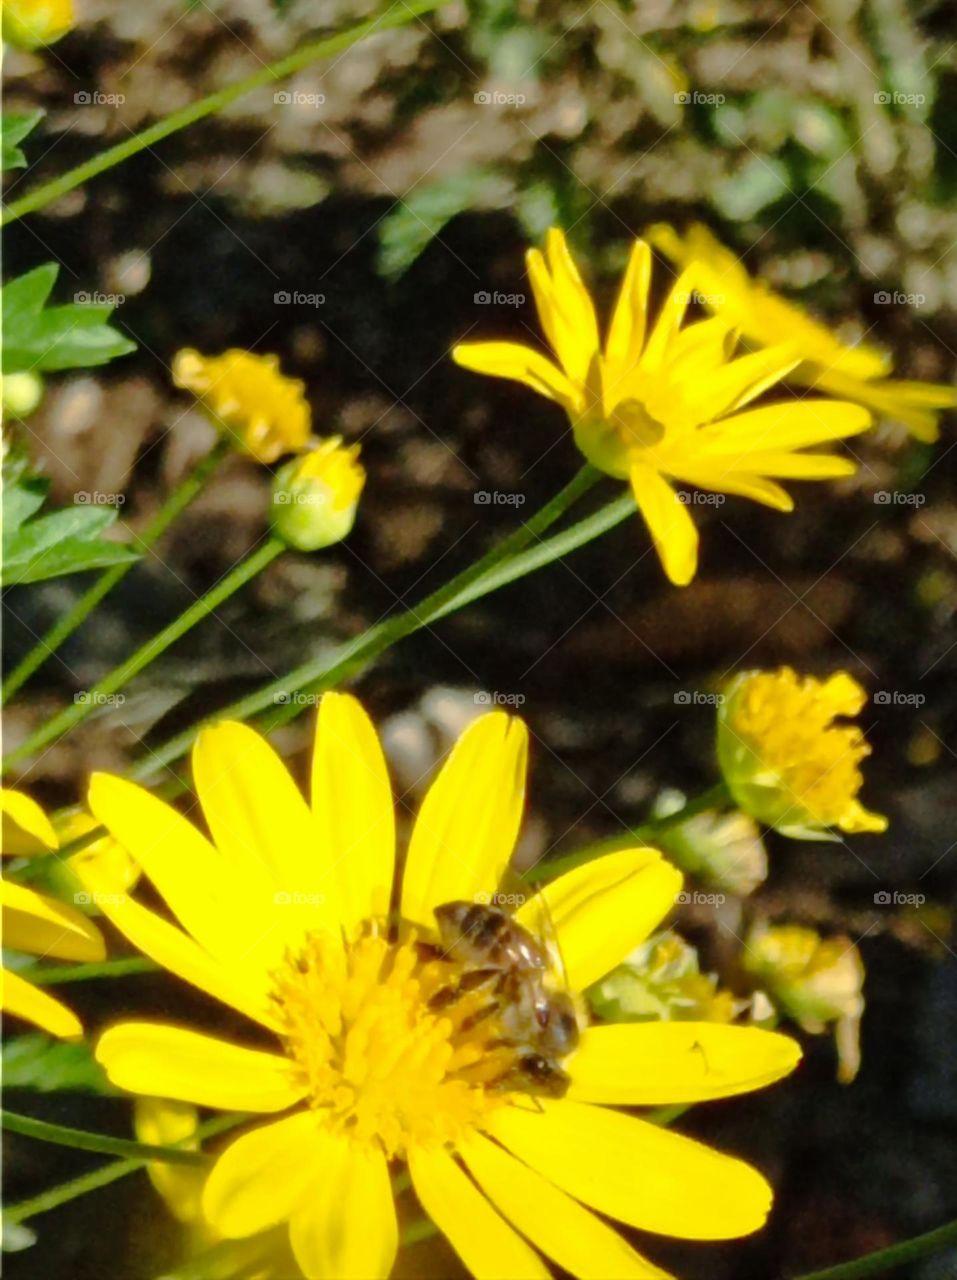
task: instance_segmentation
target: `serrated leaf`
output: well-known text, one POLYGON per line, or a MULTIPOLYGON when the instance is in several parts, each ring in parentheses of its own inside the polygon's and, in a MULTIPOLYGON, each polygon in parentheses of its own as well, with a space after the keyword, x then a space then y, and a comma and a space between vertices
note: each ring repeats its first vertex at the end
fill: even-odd
POLYGON ((8 374, 25 371, 50 371, 98 366, 135 349, 134 343, 107 323, 113 309, 110 304, 76 304, 45 306, 59 271, 55 264, 46 264, 7 284, 0 295, 4 328, 3 372, 8 374))
POLYGON ((42 109, 29 113, 4 113, 0 119, 0 170, 4 171, 27 166, 27 158, 18 145, 29 135, 45 114, 42 109))
POLYGON ((103 1094, 112 1094, 116 1092, 109 1083, 103 1069, 93 1057, 89 1046, 85 1043, 70 1043, 54 1039, 41 1033, 29 1033, 4 1042, 2 1050, 2 1067, 5 1089, 21 1089, 39 1092, 79 1092, 103 1094))

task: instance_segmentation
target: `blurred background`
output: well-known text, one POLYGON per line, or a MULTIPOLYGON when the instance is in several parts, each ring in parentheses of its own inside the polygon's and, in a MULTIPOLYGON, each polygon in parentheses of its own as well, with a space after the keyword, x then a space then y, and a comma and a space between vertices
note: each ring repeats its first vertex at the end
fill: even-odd
MULTIPOLYGON (((279 354, 284 371, 306 380, 316 431, 360 442, 369 480, 349 542, 316 556, 286 555, 139 678, 121 707, 107 707, 39 759, 20 779, 47 806, 77 803, 91 767, 121 770, 182 728, 427 593, 548 499, 580 464, 562 412, 521 387, 458 370, 447 355, 454 341, 538 333, 522 254, 551 224, 565 227, 606 316, 633 237, 655 221, 705 221, 748 265, 851 341, 864 336, 890 350, 897 376, 952 382, 957 361, 957 57, 951 5, 892 1, 612 3, 452 1, 431 18, 370 39, 171 138, 8 230, 7 275, 58 259, 57 302, 83 291, 116 296, 114 321, 139 347, 105 369, 50 377, 42 407, 18 430, 62 505, 81 490, 125 494, 120 522, 138 530, 212 442, 212 428, 169 379, 173 353, 187 345, 211 355, 232 346, 279 354), (511 495, 511 502, 476 503, 477 490, 511 495)), ((818 674, 845 667, 875 696, 861 718, 873 747, 863 799, 892 818, 889 834, 824 846, 768 837, 771 876, 753 900, 687 912, 682 924, 707 970, 720 969, 731 938, 756 917, 804 923, 857 941, 866 967, 863 1067, 854 1085, 837 1085, 831 1039, 808 1038, 799 1076, 765 1094, 694 1109, 678 1126, 757 1162, 779 1190, 770 1227, 748 1242, 697 1246, 641 1241, 655 1259, 692 1280, 771 1280, 873 1250, 957 1216, 957 958, 951 921, 957 887, 957 559, 957 453, 947 418, 939 444, 922 445, 889 423, 854 444, 863 466, 852 481, 800 487, 790 517, 737 500, 694 509, 702 534, 702 569, 687 590, 669 587, 638 520, 395 648, 356 687, 384 733, 399 788, 409 787, 492 697, 517 703, 535 738, 523 859, 567 852, 640 822, 663 786, 694 792, 715 782, 713 705, 675 701, 675 690, 713 690, 733 670, 786 663, 818 674), (924 895, 918 909, 874 902, 886 891, 924 895)), ((48 112, 8 198, 299 45, 375 11, 362 3, 82 3, 76 29, 49 51, 6 55, 6 109, 48 112)), ((158 547, 26 687, 4 715, 8 748, 73 699, 228 571, 263 535, 271 472, 236 455, 158 547)), ((38 1243, 7 1259, 9 1276, 152 1279, 176 1257, 175 1230, 140 1174, 34 1221, 38 1243)), ((69 995, 94 1030, 109 1014, 208 1008, 158 976, 74 985, 69 995)), ((4 598, 4 659, 8 669, 92 580, 79 576, 9 591, 4 598)), ((6 1197, 19 1200, 96 1163, 96 1159, 10 1137, 6 1197)), ((128 1134, 128 1104, 93 1094, 42 1096, 35 1082, 10 1104, 46 1118, 128 1134)), ((403 1252, 402 1276, 458 1276, 453 1253, 435 1238, 403 1252)), ((304 715, 276 737, 301 769, 312 726, 304 715)), ((896 1273, 931 1280, 957 1275, 953 1254, 896 1273)), ((659 260, 657 290, 673 276, 659 260)))

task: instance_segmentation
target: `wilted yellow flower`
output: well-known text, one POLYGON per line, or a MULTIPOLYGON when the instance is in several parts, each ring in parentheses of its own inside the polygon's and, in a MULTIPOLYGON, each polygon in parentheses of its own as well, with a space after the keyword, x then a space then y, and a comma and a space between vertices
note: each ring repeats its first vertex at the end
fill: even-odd
MULTIPOLYGON (((542 1253, 576 1276, 663 1277, 595 1212, 652 1232, 694 1239, 726 1239, 758 1229, 770 1208, 771 1188, 750 1166, 614 1108, 722 1098, 768 1084, 793 1070, 800 1052, 792 1040, 760 1029, 700 1022, 581 1026, 578 1048, 539 1053, 541 1030, 517 1030, 515 1001, 466 979, 476 969, 440 937, 440 908, 477 912, 482 924, 510 861, 523 813, 527 739, 523 722, 493 711, 465 731, 432 784, 417 818, 399 877, 392 793, 376 731, 354 698, 328 693, 320 704, 309 806, 269 744, 241 723, 205 728, 193 751, 193 775, 210 838, 146 790, 117 777, 96 774, 89 789, 91 811, 142 865, 179 924, 126 897, 103 907, 118 929, 157 962, 256 1023, 260 1048, 157 1022, 121 1022, 103 1034, 95 1051, 113 1083, 133 1093, 259 1114, 264 1122, 226 1145, 201 1192, 204 1217, 224 1238, 241 1239, 285 1223, 298 1264, 310 1280, 339 1276, 386 1277, 399 1244, 390 1168, 405 1165, 422 1207, 477 1276, 547 1277, 542 1253)), ((513 922, 534 929, 546 907, 565 986, 576 996, 616 966, 671 910, 682 877, 653 850, 631 848, 575 869, 519 908, 513 922)))
POLYGON ((857 468, 849 459, 798 450, 856 434, 871 425, 868 412, 843 401, 797 399, 741 412, 754 399, 794 369, 799 358, 788 342, 734 359, 733 321, 719 317, 683 325, 694 287, 695 269, 683 272, 649 330, 647 313, 651 268, 651 248, 640 239, 634 245, 603 348, 593 304, 559 229, 548 232, 545 255, 532 249, 526 259, 541 323, 559 364, 528 346, 507 342, 465 343, 453 348, 454 359, 468 369, 520 381, 562 406, 570 418, 577 446, 592 464, 616 478, 628 479, 668 577, 677 585, 686 585, 696 572, 698 536, 689 511, 689 494, 676 492, 669 481, 747 497, 782 511, 793 510, 793 501, 774 479, 820 479, 850 475, 857 468))
POLYGON ((701 224, 694 224, 683 237, 672 227, 663 223, 648 230, 649 241, 679 266, 691 272, 692 285, 706 307, 726 317, 749 342, 762 347, 790 340, 801 361, 788 376, 791 380, 858 403, 879 416, 904 423, 917 438, 932 443, 939 435, 939 412, 957 405, 957 389, 941 384, 891 379, 892 361, 886 353, 872 344, 847 345, 835 338, 829 328, 771 289, 766 282, 751 277, 741 261, 701 224))
POLYGON ((341 436, 314 442, 310 450, 286 464, 277 474, 273 486, 271 519, 274 530, 287 544, 301 551, 314 551, 342 540, 350 532, 354 522, 358 501, 365 483, 365 472, 358 460, 359 445, 343 446, 341 436))
POLYGON ((885 831, 888 819, 864 808, 857 798, 863 779, 858 766, 871 750, 859 726, 834 721, 858 716, 866 701, 866 692, 847 672, 839 672, 825 679, 799 675, 786 666, 774 672, 744 672, 734 679, 718 712, 717 756, 734 801, 749 815, 793 838, 827 839, 827 828, 838 828, 848 834, 885 831))
POLYGON ((174 384, 191 392, 198 398, 214 423, 242 450, 264 464, 272 464, 285 454, 305 450, 310 438, 311 412, 304 395, 305 383, 280 373, 278 357, 271 355, 261 356, 239 349, 231 349, 218 356, 207 357, 192 349, 183 349, 174 356, 172 370, 174 384))
POLYGON ((22 49, 32 50, 43 45, 49 45, 61 38, 74 24, 73 0, 3 0, 2 11, 2 37, 5 42, 22 49))
POLYGON ((834 1024, 839 1065, 838 1078, 846 1084, 855 1078, 860 1064, 859 1029, 864 1007, 863 989, 864 967, 858 948, 846 937, 823 938, 813 929, 795 925, 759 926, 753 931, 743 952, 744 967, 759 980, 775 1004, 806 1031, 818 1035, 834 1024))
MULTIPOLYGON (((656 844, 681 870, 719 888, 735 894, 748 895, 764 882, 768 871, 767 854, 759 827, 751 816, 737 810, 729 812, 706 810, 676 824, 664 826, 655 836, 656 844)), ((679 792, 665 792, 655 805, 654 819, 665 818, 682 807, 686 798, 679 792)))
POLYGON ((730 1023, 738 1011, 738 1004, 731 992, 719 989, 717 975, 701 973, 696 949, 675 933, 667 931, 655 935, 639 947, 626 960, 588 992, 590 1006, 602 1018, 617 1022, 658 1020, 699 1021, 730 1023))
MULTIPOLYGON (((42 957, 81 961, 96 961, 105 958, 104 940, 94 925, 78 910, 4 876, 0 885, 4 947, 42 957)), ((83 1027, 70 1009, 16 973, 4 968, 2 972, 2 998, 0 1004, 4 1012, 27 1020, 53 1035, 63 1038, 79 1038, 83 1027)), ((22 792, 2 787, 0 797, 3 814, 3 855, 26 856, 51 852, 58 847, 58 839, 52 825, 40 806, 22 792)))

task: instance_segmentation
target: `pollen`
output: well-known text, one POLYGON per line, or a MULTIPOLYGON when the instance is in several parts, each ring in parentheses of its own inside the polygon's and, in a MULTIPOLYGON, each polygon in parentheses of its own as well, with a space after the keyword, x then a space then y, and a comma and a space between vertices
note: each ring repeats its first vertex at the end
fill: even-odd
POLYGON ((360 1142, 378 1143, 390 1159, 410 1146, 454 1144, 492 1110, 506 1102, 509 1092, 500 1085, 514 1063, 515 1049, 504 1043, 496 1006, 488 990, 459 988, 464 970, 413 938, 400 943, 389 942, 370 925, 360 938, 344 948, 327 933, 312 934, 299 954, 291 957, 275 975, 273 997, 282 1022, 284 1047, 302 1076, 311 1108, 325 1113, 326 1122, 360 1142))
POLYGON ((752 781, 783 788, 797 806, 822 826, 837 826, 881 830, 887 823, 877 815, 868 815, 856 801, 863 780, 859 765, 872 751, 859 725, 834 721, 858 715, 867 699, 863 689, 846 673, 841 672, 824 681, 783 668, 779 671, 756 673, 745 679, 733 699, 728 722, 729 730, 755 754, 759 769, 752 781), (864 818, 874 819, 867 827, 864 818))

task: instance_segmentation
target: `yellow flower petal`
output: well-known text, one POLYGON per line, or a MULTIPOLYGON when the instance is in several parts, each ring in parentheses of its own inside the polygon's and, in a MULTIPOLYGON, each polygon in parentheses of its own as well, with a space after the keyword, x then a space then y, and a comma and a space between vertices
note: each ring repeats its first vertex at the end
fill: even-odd
POLYGON ((554 930, 565 980, 571 990, 581 991, 605 975, 638 946, 673 908, 682 883, 681 872, 662 859, 656 850, 642 848, 608 854, 560 876, 519 909, 515 917, 524 926, 541 932, 543 923, 554 930))
POLYGON ((4 878, 0 884, 0 900, 3 910, 3 946, 45 957, 82 961, 101 961, 106 955, 104 942, 96 926, 75 908, 4 878))
POLYGON ((579 397, 565 375, 555 364, 539 352, 521 344, 505 342, 458 343, 452 350, 453 359, 461 366, 476 372, 521 382, 537 393, 562 405, 569 412, 573 412, 579 397))
POLYGON ((450 1156, 440 1149, 415 1148, 408 1153, 409 1168, 416 1194, 426 1213, 446 1236, 475 1280, 549 1280, 549 1272, 539 1257, 501 1217, 450 1156))
POLYGON ((738 461, 726 464, 733 470, 738 464, 748 471, 752 469, 759 474, 784 479, 820 479, 845 477, 856 473, 858 463, 854 460, 839 456, 824 454, 773 452, 762 453, 756 452, 744 456, 738 461))
POLYGON ((350 937, 364 919, 380 919, 388 916, 394 875, 395 853, 394 805, 384 756, 374 727, 358 701, 347 694, 328 693, 323 697, 318 715, 312 766, 312 808, 322 841, 336 870, 342 923, 350 937))
POLYGON ((126 895, 112 891, 112 882, 98 874, 96 868, 83 868, 81 880, 91 892, 97 894, 98 907, 110 921, 137 949, 173 974, 270 1029, 278 1030, 280 1026, 273 1013, 268 998, 270 988, 269 975, 259 966, 246 967, 237 961, 226 965, 208 954, 186 933, 126 895))
POLYGON ((226 1238, 243 1238, 288 1219, 302 1199, 320 1167, 322 1144, 321 1122, 314 1112, 307 1110, 261 1126, 231 1142, 217 1160, 208 1178, 202 1196, 202 1210, 209 1222, 226 1238))
POLYGON ((749 1234, 762 1226, 770 1208, 773 1193, 764 1178, 749 1165, 668 1130, 613 1109, 563 1100, 540 1099, 541 1111, 510 1106, 492 1113, 485 1128, 512 1152, 572 1196, 600 1212, 638 1228, 683 1239, 722 1240, 749 1234))
POLYGON ((688 268, 679 276, 662 305, 641 358, 641 369, 648 371, 657 370, 668 351, 669 346, 680 329, 695 286, 694 270, 688 268))
POLYGON ((687 585, 693 578, 697 569, 698 534, 688 509, 668 483, 653 467, 633 460, 630 469, 630 481, 635 500, 644 518, 664 570, 671 582, 680 586, 687 585))
POLYGON ((699 395, 695 395, 695 403, 700 406, 703 421, 719 418, 724 414, 734 412, 780 381, 800 363, 791 344, 772 347, 731 360, 703 382, 699 395))
POLYGON ((109 1029, 99 1038, 95 1054, 114 1084, 130 1092, 183 1101, 214 1108, 260 1112, 279 1112, 297 1103, 306 1089, 294 1079, 292 1062, 284 1056, 246 1048, 174 1026, 141 1022, 125 1022, 109 1029))
POLYGON ((704 490, 746 497, 779 511, 790 512, 794 509, 793 499, 780 485, 762 476, 731 470, 722 460, 706 460, 697 467, 683 466, 671 473, 675 480, 704 490))
POLYGON ((218 852, 185 817, 143 788, 116 776, 100 773, 91 778, 88 800, 92 813, 140 864, 185 929, 213 954, 222 958, 235 958, 262 929, 262 903, 258 927, 254 932, 250 921, 237 915, 236 895, 218 852))
POLYGON ((83 1028, 75 1014, 60 1002, 11 971, 4 969, 0 972, 0 1004, 5 1014, 17 1016, 59 1038, 66 1039, 77 1039, 83 1036, 83 1028))
POLYGON ((599 347, 598 327, 593 305, 561 230, 553 228, 547 232, 544 258, 536 249, 527 254, 529 274, 542 326, 569 379, 574 383, 582 384, 587 380, 590 367, 599 347))
POLYGON ((460 1145, 459 1153, 478 1184, 502 1215, 538 1248, 566 1271, 582 1280, 670 1280, 668 1274, 637 1254, 615 1229, 610 1227, 547 1179, 517 1160, 502 1148, 476 1132, 460 1145))
MULTIPOLYGON (((181 1144, 184 1149, 197 1150, 199 1145, 196 1136, 199 1120, 197 1109, 190 1104, 146 1097, 134 1100, 134 1128, 138 1142, 154 1145, 181 1144)), ((206 1169, 159 1160, 148 1162, 146 1170, 152 1184, 172 1214, 178 1221, 189 1224, 201 1222, 201 1196, 207 1177, 206 1169)))
POLYGON ((761 1088, 792 1072, 802 1056, 798 1043, 787 1036, 753 1027, 724 1025, 708 1022, 661 1022, 593 1026, 584 1031, 578 1050, 566 1065, 573 1079, 569 1097, 579 1101, 634 1106, 647 1106, 696 1102, 736 1095, 761 1088))
MULTIPOLYGON (((696 438, 696 450, 711 455, 756 452, 760 450, 780 452, 806 447, 859 434, 871 425, 871 416, 866 409, 845 402, 807 399, 766 406, 736 414, 702 430, 696 438)), ((748 470, 760 470, 759 466, 751 466, 749 461, 748 470)))
POLYGON ((650 285, 652 257, 649 245, 641 240, 635 240, 611 320, 606 346, 605 358, 612 383, 619 381, 637 364, 642 350, 646 327, 648 294, 650 285))
POLYGON ((308 1280, 384 1280, 391 1272, 398 1246, 398 1228, 387 1162, 380 1150, 369 1146, 360 1146, 339 1135, 324 1135, 315 1162, 318 1167, 311 1189, 292 1217, 290 1238, 295 1257, 308 1280))
POLYGON ((54 828, 41 807, 26 794, 14 789, 0 787, 0 809, 2 813, 2 854, 12 856, 29 856, 50 851, 57 848, 59 843, 54 828))
POLYGON ((522 721, 494 711, 475 721, 460 737, 427 794, 416 819, 410 843, 402 890, 402 914, 406 920, 435 929, 434 908, 449 901, 474 899, 476 894, 496 891, 513 852, 523 812, 527 753, 527 731, 522 721))
POLYGON ((337 937, 340 926, 336 877, 329 849, 324 846, 308 805, 277 753, 258 733, 239 722, 222 722, 201 731, 192 758, 197 793, 228 877, 231 870, 249 882, 253 891, 250 927, 272 931, 263 943, 296 945, 309 930, 324 930, 337 937))

